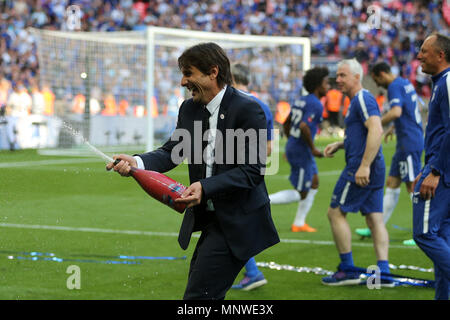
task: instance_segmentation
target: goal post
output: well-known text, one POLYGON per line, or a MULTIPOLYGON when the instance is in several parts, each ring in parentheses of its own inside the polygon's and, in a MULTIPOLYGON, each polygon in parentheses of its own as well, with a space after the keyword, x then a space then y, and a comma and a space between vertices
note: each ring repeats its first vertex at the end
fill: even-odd
MULTIPOLYGON (((147 43, 148 47, 147 56, 147 63, 148 69, 147 73, 148 85, 148 98, 151 101, 154 92, 155 54, 155 49, 157 46, 176 47, 182 47, 186 48, 202 42, 215 42, 225 50, 236 49, 250 49, 258 47, 276 47, 290 45, 296 45, 301 46, 301 59, 302 71, 308 70, 311 65, 311 48, 310 39, 305 37, 266 36, 260 35, 247 35, 224 33, 211 32, 177 29, 151 26, 147 28, 147 43)), ((151 150, 153 141, 149 130, 147 150, 151 150)), ((152 119, 149 119, 149 128, 152 128, 152 119)), ((148 100, 148 106, 150 105, 148 100)))
MULTIPOLYGON (((90 133, 87 138, 92 144, 100 146, 117 146, 144 143, 146 151, 152 150, 170 136, 170 131, 174 129, 179 105, 189 95, 180 85, 181 75, 178 69, 177 59, 186 48, 202 42, 215 42, 226 51, 231 63, 240 62, 249 66, 251 79, 250 90, 258 94, 261 100, 267 103, 274 114, 279 100, 287 100, 293 95, 299 96, 303 73, 311 67, 311 56, 310 39, 302 37, 291 37, 233 34, 186 30, 149 26, 143 31, 97 32, 79 32, 30 29, 36 40, 40 70, 40 84, 50 86, 55 95, 55 115, 73 123, 75 130, 84 123, 84 110, 76 110, 78 95, 83 96, 84 108, 88 103, 90 116, 90 133), (115 100, 117 105, 123 101, 129 104, 134 112, 108 114, 107 103, 108 98, 115 100)), ((80 145, 79 141, 61 142, 61 146, 80 145)))

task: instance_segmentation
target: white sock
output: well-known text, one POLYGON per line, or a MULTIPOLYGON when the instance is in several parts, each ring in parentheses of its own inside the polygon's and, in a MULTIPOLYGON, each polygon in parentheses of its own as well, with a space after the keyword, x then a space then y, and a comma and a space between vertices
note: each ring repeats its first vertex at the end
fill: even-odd
POLYGON ((269 195, 270 202, 273 204, 285 204, 298 201, 300 200, 300 196, 299 192, 293 189, 289 190, 285 190, 269 195))
POLYGON ((390 218, 397 204, 399 197, 401 189, 400 187, 395 189, 391 188, 386 188, 385 194, 383 200, 383 220, 386 225, 387 222, 390 218))
POLYGON ((303 226, 305 223, 306 218, 311 208, 314 201, 315 196, 318 190, 316 189, 310 189, 306 198, 302 200, 299 201, 299 204, 296 216, 294 220, 294 225, 297 226, 303 226))

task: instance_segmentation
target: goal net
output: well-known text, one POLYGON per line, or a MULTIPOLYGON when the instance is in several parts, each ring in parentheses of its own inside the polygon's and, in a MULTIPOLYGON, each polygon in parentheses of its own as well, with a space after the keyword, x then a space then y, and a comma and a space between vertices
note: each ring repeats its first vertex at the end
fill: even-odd
POLYGON ((65 124, 81 132, 91 144, 99 146, 115 146, 121 150, 127 146, 139 146, 143 149, 152 150, 166 140, 174 129, 179 106, 189 93, 180 86, 181 75, 176 61, 185 49, 200 42, 214 42, 224 48, 232 63, 240 62, 249 66, 251 81, 248 89, 269 105, 274 117, 277 113, 277 107, 282 103, 292 103, 301 92, 303 72, 310 68, 310 42, 308 38, 246 35, 194 31, 156 27, 149 27, 144 31, 116 32, 68 32, 32 29, 37 45, 40 70, 40 85, 50 87, 55 96, 54 115, 63 121, 58 139, 58 149, 81 145, 83 140, 63 130, 65 124))

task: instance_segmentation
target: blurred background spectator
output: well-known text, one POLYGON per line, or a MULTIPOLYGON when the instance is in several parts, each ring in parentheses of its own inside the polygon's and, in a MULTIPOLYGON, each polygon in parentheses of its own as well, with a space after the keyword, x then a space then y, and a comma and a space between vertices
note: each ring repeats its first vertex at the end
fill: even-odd
MULTIPOLYGON (((410 79, 421 96, 430 97, 430 79, 421 72, 416 56, 425 36, 436 30, 449 34, 450 10, 442 0, 422 1, 392 0, 368 1, 332 0, 328 1, 320 0, 301 1, 289 0, 223 0, 219 1, 205 0, 158 0, 148 1, 114 0, 0 0, 0 108, 4 109, 9 97, 19 85, 27 89, 33 100, 30 112, 42 114, 52 114, 54 96, 48 87, 39 87, 39 67, 35 38, 27 31, 27 27, 55 30, 66 30, 66 9, 71 5, 78 5, 81 9, 81 31, 109 31, 142 30, 148 25, 218 32, 282 36, 302 36, 311 38, 313 56, 346 58, 355 57, 363 64, 366 74, 370 65, 378 60, 385 60, 391 65, 394 73, 410 79), (369 5, 377 5, 382 7, 379 29, 370 29, 367 24, 369 5)), ((293 67, 292 57, 286 57, 287 64, 277 66, 278 74, 270 79, 264 78, 264 69, 268 67, 256 55, 252 61, 253 67, 259 71, 254 82, 256 87, 251 89, 257 92, 273 106, 282 101, 294 101, 301 87, 301 73, 293 67), (270 88, 268 93, 264 86, 270 88)), ((112 101, 110 95, 102 102, 101 111, 98 106, 95 111, 110 115, 116 113, 115 103, 119 114, 131 114, 127 109, 127 101, 112 101)), ((173 80, 168 73, 163 73, 158 81, 166 88, 173 88, 173 80)), ((76 108, 82 106, 84 101, 73 107, 73 112, 82 112, 76 108)), ((104 94, 115 94, 119 86, 104 94)), ((261 50, 260 55, 268 54, 261 50)), ((97 102, 103 99, 94 97, 97 102)), ((171 99, 169 92, 166 99, 171 99)))

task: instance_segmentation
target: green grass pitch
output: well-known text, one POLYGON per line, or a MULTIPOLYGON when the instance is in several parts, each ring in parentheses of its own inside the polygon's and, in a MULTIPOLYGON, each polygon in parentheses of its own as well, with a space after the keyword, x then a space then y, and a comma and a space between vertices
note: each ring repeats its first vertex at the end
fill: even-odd
MULTIPOLYGON (((106 172, 101 158, 87 158, 40 156, 34 149, 12 152, 0 151, 0 299, 161 299, 176 300, 181 299, 185 288, 190 258, 198 238, 194 237, 185 252, 178 247, 177 238, 182 216, 149 197, 132 178, 123 178, 113 172, 106 172), (132 256, 158 256, 188 257, 180 260, 140 260, 142 264, 113 264, 82 262, 76 259, 106 261, 101 256, 116 256, 120 254, 132 256), (19 252, 35 252, 54 253, 56 257, 76 260, 64 262, 20 260, 16 256, 32 257, 19 252), (71 265, 78 265, 80 272, 80 289, 69 289, 66 282, 71 275, 65 271, 71 265)), ((257 255, 256 261, 291 265, 297 267, 318 267, 334 271, 339 261, 326 214, 334 185, 344 164, 344 152, 340 150, 334 159, 318 159, 320 188, 306 222, 318 229, 317 233, 291 233, 290 228, 298 204, 272 205, 272 214, 282 242, 257 255)), ((261 268, 268 282, 265 286, 249 292, 229 291, 227 299, 273 300, 433 299, 435 290, 421 287, 401 287, 369 290, 366 286, 348 287, 327 287, 321 284, 321 276, 316 274, 261 268)), ((412 207, 403 185, 400 200, 387 227, 390 235, 390 263, 397 265, 413 265, 426 268, 432 268, 432 262, 416 247, 403 246, 402 241, 411 237, 412 219, 412 207)), ((353 248, 355 264, 363 268, 377 263, 370 239, 361 239, 353 233, 353 248)), ((287 178, 290 169, 281 152, 279 174, 265 177, 269 193, 291 188, 287 178)), ((188 186, 187 168, 183 165, 166 174, 188 186)), ((365 226, 364 218, 359 214, 349 214, 348 219, 352 229, 365 226)), ((408 270, 392 270, 398 273, 433 280, 434 274, 408 270)), ((395 148, 395 142, 382 145, 388 167, 395 148)), ((317 144, 323 148, 330 140, 320 139, 317 144)))

